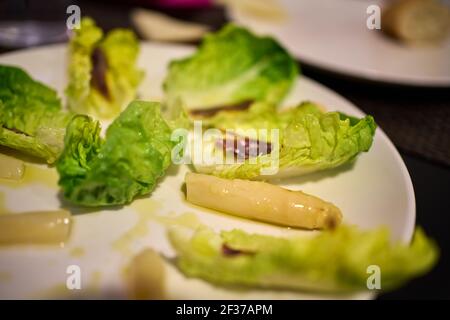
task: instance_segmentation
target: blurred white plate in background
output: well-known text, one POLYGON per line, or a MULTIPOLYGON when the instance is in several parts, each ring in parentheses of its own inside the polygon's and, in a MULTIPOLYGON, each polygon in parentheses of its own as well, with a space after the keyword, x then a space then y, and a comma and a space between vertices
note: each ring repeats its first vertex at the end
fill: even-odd
POLYGON ((277 19, 261 19, 238 6, 230 6, 228 12, 231 20, 250 28, 258 33, 274 35, 290 52, 302 61, 316 67, 349 76, 390 83, 421 86, 445 87, 450 86, 450 37, 443 43, 435 47, 431 46, 423 47, 409 47, 387 37, 379 30, 369 30, 365 24, 369 15, 365 12, 370 4, 378 5, 382 8, 387 1, 376 0, 278 0, 273 2, 279 4, 281 10, 285 13, 284 17, 277 19))

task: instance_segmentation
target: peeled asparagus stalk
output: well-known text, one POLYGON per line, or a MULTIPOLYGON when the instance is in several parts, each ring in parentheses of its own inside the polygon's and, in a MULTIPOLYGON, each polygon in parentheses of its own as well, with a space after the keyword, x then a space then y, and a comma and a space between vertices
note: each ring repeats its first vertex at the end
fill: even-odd
POLYGON ((209 175, 189 173, 185 177, 188 201, 196 205, 238 216, 286 226, 310 229, 318 229, 333 228, 341 223, 342 217, 340 210, 336 206, 317 197, 298 191, 293 191, 263 182, 236 179, 232 180, 224 179, 209 175))
POLYGON ((163 260, 158 253, 151 249, 145 249, 133 258, 127 270, 127 274, 130 292, 130 298, 142 300, 159 300, 165 298, 165 266, 163 260))
POLYGON ((0 215, 0 245, 27 244, 58 244, 67 240, 70 230, 71 221, 69 212, 61 210, 56 211, 42 212, 32 212, 16 214, 10 214, 0 215))

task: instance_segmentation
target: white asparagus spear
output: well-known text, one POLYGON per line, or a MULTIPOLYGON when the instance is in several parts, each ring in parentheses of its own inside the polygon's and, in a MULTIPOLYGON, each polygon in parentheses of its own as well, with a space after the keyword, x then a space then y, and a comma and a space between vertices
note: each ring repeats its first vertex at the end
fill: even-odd
POLYGON ((158 253, 151 249, 145 249, 133 258, 127 270, 127 275, 130 299, 151 300, 159 300, 165 298, 165 267, 164 262, 158 253))
POLYGON ((18 160, 12 157, 1 154, 0 155, 0 178, 6 179, 17 180, 21 179, 24 173, 24 165, 23 161, 18 160))
POLYGON ((224 179, 209 175, 188 173, 185 178, 188 201, 196 205, 238 216, 286 226, 314 229, 332 228, 340 224, 342 217, 340 210, 331 203, 324 201, 317 197, 298 191, 291 191, 269 183, 236 179, 232 180, 224 179))
POLYGON ((0 245, 27 244, 58 244, 67 240, 70 232, 71 219, 70 213, 62 210, 57 211, 39 212, 40 211, 15 214, 0 215, 0 245))

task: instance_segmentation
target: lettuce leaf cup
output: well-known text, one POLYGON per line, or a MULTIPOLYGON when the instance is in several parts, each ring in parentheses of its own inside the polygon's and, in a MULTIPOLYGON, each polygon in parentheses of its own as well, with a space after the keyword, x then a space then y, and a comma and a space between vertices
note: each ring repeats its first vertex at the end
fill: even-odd
POLYGON ((416 229, 412 243, 408 245, 391 242, 387 229, 382 228, 370 231, 361 231, 354 227, 343 225, 332 231, 325 231, 309 237, 297 237, 285 238, 247 233, 241 230, 223 231, 219 234, 206 227, 200 228, 191 236, 186 230, 178 228, 169 230, 169 238, 177 254, 176 262, 179 268, 189 277, 197 277, 221 285, 227 285, 327 292, 350 292, 367 290, 368 279, 374 265, 380 272, 380 289, 384 291, 395 289, 412 278, 422 275, 431 269, 437 261, 439 253, 436 245, 420 228, 416 229))
POLYGON ((91 18, 82 18, 80 29, 76 30, 74 35, 69 44, 69 61, 68 72, 69 82, 66 89, 67 101, 69 109, 77 113, 87 114, 95 117, 108 119, 118 115, 136 96, 138 86, 143 78, 144 72, 136 67, 139 50, 139 42, 132 30, 122 29, 115 29, 104 36, 103 32, 91 18))

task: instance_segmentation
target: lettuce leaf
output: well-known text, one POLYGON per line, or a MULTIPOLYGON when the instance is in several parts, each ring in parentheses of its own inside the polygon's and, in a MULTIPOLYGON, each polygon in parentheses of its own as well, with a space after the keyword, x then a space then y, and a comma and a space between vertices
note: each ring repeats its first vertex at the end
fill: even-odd
POLYGON ((66 126, 74 114, 61 111, 61 102, 57 95, 56 91, 39 82, 34 80, 24 71, 18 67, 0 65, 0 144, 46 160, 49 164, 56 160, 63 148, 64 137, 66 126))
POLYGON ((195 109, 206 109, 220 106, 233 105, 247 101, 265 101, 275 104, 281 101, 290 89, 298 73, 297 65, 290 55, 273 39, 269 37, 259 37, 240 27, 231 24, 226 26, 217 33, 207 35, 196 53, 189 57, 171 62, 169 68, 168 74, 164 82, 166 97, 169 102, 180 98, 188 110, 195 109))
POLYGON ((255 102, 245 111, 238 111, 234 112, 228 111, 222 111, 208 119, 202 119, 203 123, 206 127, 212 127, 217 128, 223 131, 227 130, 234 131, 252 129, 258 130, 259 129, 282 129, 285 125, 285 124, 277 112, 277 107, 273 104, 262 102, 255 102))
POLYGON ((115 29, 108 33, 104 40, 98 45, 104 53, 108 64, 108 68, 106 74, 106 80, 111 96, 111 100, 116 102, 121 108, 127 106, 136 96, 136 92, 137 88, 144 76, 144 72, 136 67, 139 51, 139 43, 135 35, 131 30, 123 29, 115 29))
POLYGON ((104 141, 100 137, 100 127, 98 123, 86 116, 78 116, 69 124, 65 140, 65 148, 57 163, 57 169, 60 175, 59 185, 63 188, 64 197, 73 203, 85 206, 96 206, 119 205, 129 203, 137 196, 144 195, 150 193, 156 185, 157 179, 161 177, 170 164, 173 144, 170 140, 171 130, 162 117, 160 111, 160 104, 155 102, 133 101, 108 128, 104 141))
POLYGON ((97 27, 92 19, 83 17, 80 29, 75 31, 75 35, 71 40, 69 46, 70 59, 68 71, 69 77, 69 83, 66 89, 67 100, 69 108, 75 112, 88 114, 103 118, 111 118, 119 113, 136 95, 137 88, 143 77, 143 71, 139 70, 136 65, 139 51, 139 43, 132 30, 122 29, 115 29, 104 37, 101 29, 97 27))
MULTIPOLYGON (((200 172, 213 174, 225 178, 238 178, 251 179, 263 177, 267 179, 300 175, 312 172, 336 167, 354 160, 357 155, 370 149, 375 132, 376 126, 373 117, 367 116, 361 119, 350 117, 338 112, 323 112, 315 103, 305 102, 294 108, 277 114, 271 107, 252 106, 247 112, 227 113, 219 114, 210 120, 210 124, 219 128, 247 136, 247 129, 267 129, 268 133, 250 137, 262 141, 268 141, 273 143, 271 152, 231 164, 224 164, 218 163, 213 166, 198 162, 194 162, 195 169, 200 172), (278 129, 278 137, 274 142, 270 133, 272 129, 278 129), (270 170, 265 173, 263 171, 274 165, 276 170, 270 170)), ((223 148, 215 147, 214 154, 223 153, 223 148)), ((205 143, 205 148, 211 148, 205 143)))
POLYGON ((368 266, 379 266, 381 278, 381 290, 385 291, 395 289, 413 278, 424 274, 434 266, 438 259, 438 249, 434 241, 428 238, 420 228, 416 229, 411 245, 390 242, 389 232, 383 228, 371 231, 363 231, 344 225, 332 231, 324 231, 313 237, 304 237, 282 238, 264 235, 248 234, 241 230, 224 231, 218 235, 206 227, 198 229, 192 237, 180 229, 172 229, 169 233, 169 238, 178 255, 177 262, 179 267, 187 276, 198 277, 211 282, 224 285, 235 285, 332 292, 367 291, 368 266))

